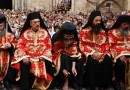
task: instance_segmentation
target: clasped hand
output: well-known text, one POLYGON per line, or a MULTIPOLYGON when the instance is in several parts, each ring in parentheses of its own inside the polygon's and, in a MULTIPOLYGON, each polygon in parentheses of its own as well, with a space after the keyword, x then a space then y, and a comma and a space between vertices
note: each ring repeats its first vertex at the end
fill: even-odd
POLYGON ((23 63, 27 65, 29 64, 29 60, 30 60, 28 56, 27 58, 25 58, 23 59, 23 63))
POLYGON ((4 43, 2 47, 5 49, 7 49, 11 47, 11 44, 9 42, 5 42, 7 43, 4 43))
POLYGON ((98 52, 94 52, 92 56, 95 60, 100 60, 103 55, 104 54, 102 54, 98 52))

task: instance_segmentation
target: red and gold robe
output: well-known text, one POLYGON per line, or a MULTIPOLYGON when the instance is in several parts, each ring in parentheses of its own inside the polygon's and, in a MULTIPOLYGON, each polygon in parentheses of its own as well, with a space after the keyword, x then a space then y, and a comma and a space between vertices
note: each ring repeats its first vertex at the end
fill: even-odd
POLYGON ((81 53, 79 51, 79 47, 78 49, 77 43, 74 39, 71 44, 65 44, 62 40, 58 40, 58 41, 54 43, 53 48, 54 53, 53 54, 53 61, 56 67, 56 73, 55 74, 57 75, 60 69, 60 65, 61 61, 60 58, 62 53, 64 53, 69 56, 72 57, 77 57, 78 59, 81 58, 81 53))
POLYGON ((10 57, 11 55, 10 55, 11 53, 10 52, 12 52, 13 53, 13 49, 11 49, 11 48, 14 48, 15 47, 16 40, 14 39, 14 35, 11 33, 8 32, 6 35, 0 37, 0 83, 3 79, 7 73, 7 71, 9 66, 9 60, 12 58, 10 57), (10 44, 12 44, 12 47, 8 49, 4 49, 3 44, 5 44, 6 42, 9 42, 10 44), (9 51, 9 49, 11 49, 12 51, 9 51))
MULTIPOLYGON (((107 55, 105 54, 110 55, 108 42, 107 37, 107 36, 104 30, 101 30, 98 35, 93 34, 91 29, 90 28, 86 28, 86 29, 81 30, 79 34, 80 42, 80 49, 82 53, 86 56, 86 59, 89 55, 93 55, 94 52, 98 52, 102 55, 104 56, 107 55)), ((103 58, 102 59, 103 61, 103 58)))
POLYGON ((47 31, 42 28, 41 28, 36 32, 35 32, 30 28, 24 32, 20 37, 19 41, 17 45, 17 48, 14 54, 14 62, 13 60, 12 65, 17 66, 19 66, 19 62, 25 58, 29 57, 30 59, 31 64, 31 68, 30 72, 34 74, 36 77, 35 82, 34 80, 33 88, 38 88, 36 89, 44 90, 48 88, 52 80, 52 76, 47 73, 45 64, 44 59, 45 60, 47 60, 51 62, 52 62, 52 52, 51 54, 52 47, 50 37, 47 31), (41 59, 39 58, 43 58, 44 60, 39 60, 41 59))
POLYGON ((127 37, 123 37, 121 34, 119 29, 112 29, 114 30, 110 30, 108 33, 108 36, 110 45, 110 49, 112 56, 114 60, 115 63, 117 59, 121 56, 126 55, 130 55, 130 31, 128 31, 128 36, 127 37))

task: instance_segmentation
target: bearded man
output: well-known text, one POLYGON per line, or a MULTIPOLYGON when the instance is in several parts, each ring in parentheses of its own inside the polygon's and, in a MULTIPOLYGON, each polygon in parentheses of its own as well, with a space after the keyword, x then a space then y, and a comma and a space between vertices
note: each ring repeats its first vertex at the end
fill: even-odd
POLYGON ((125 88, 126 84, 128 83, 126 77, 126 76, 128 72, 127 69, 129 68, 125 68, 129 65, 127 65, 129 61, 130 51, 130 29, 129 31, 130 23, 130 16, 126 15, 122 15, 118 17, 117 20, 111 29, 108 33, 111 53, 114 61, 115 62, 114 66, 115 74, 114 73, 115 77, 115 83, 116 81, 115 89, 118 90, 123 90, 121 89, 125 88))
POLYGON ((61 30, 54 35, 52 39, 53 55, 53 60, 56 67, 56 75, 55 79, 58 83, 62 84, 61 87, 64 90, 68 90, 70 86, 74 88, 74 90, 78 90, 82 89, 79 87, 82 85, 82 81, 83 61, 80 50, 79 49, 79 43, 78 34, 76 28, 76 27, 73 23, 67 22, 66 22, 61 26, 61 30), (65 83, 61 83, 61 80, 65 81, 63 82, 65 83))
POLYGON ((102 89, 100 90, 104 90, 109 89, 112 83, 112 61, 110 56, 109 47, 107 39, 107 37, 104 26, 101 15, 100 11, 93 11, 90 15, 87 23, 80 32, 79 34, 80 42, 80 48, 82 52, 85 56, 86 58, 85 73, 84 77, 86 89, 95 90, 97 88, 102 89))
POLYGON ((18 72, 20 79, 20 90, 30 90, 31 88, 35 89, 46 90, 49 86, 52 80, 53 76, 52 58, 52 56, 51 49, 52 51, 51 39, 46 27, 41 17, 40 12, 32 12, 28 14, 27 19, 20 34, 20 38, 18 41, 17 47, 14 54, 14 58, 11 64, 12 64, 12 67, 17 69, 20 72, 18 72))
POLYGON ((6 19, 6 16, 2 13, 0 13, 0 90, 3 90, 5 88, 9 90, 10 88, 11 90, 11 86, 10 82, 11 84, 14 77, 15 79, 14 75, 10 74, 13 72, 15 72, 15 70, 10 67, 10 63, 12 62, 12 58, 15 48, 15 44, 18 42, 14 39, 14 35, 13 35, 8 23, 6 19), (7 80, 9 76, 10 77, 12 78, 9 80, 7 80))

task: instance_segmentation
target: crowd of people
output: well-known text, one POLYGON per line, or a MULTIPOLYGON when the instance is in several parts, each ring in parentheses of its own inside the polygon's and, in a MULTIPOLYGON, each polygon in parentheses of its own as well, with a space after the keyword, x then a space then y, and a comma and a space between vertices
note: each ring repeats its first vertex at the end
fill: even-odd
POLYGON ((71 1, 66 2, 62 1, 63 2, 58 3, 56 9, 55 7, 55 12, 60 13, 58 12, 63 13, 67 13, 67 10, 68 12, 71 8, 71 1))
POLYGON ((83 88, 86 90, 125 90, 130 87, 130 83, 128 79, 129 77, 130 79, 129 72, 130 45, 130 16, 128 12, 122 13, 101 13, 100 11, 96 10, 86 13, 81 13, 81 12, 77 14, 73 13, 65 13, 53 11, 48 12, 44 10, 29 10, 27 9, 22 11, 8 10, 4 9, 0 11, 0 90, 13 90, 17 87, 20 90, 28 90, 32 89, 41 90, 52 90, 56 88, 65 90, 69 90, 70 87, 76 90, 82 90, 83 88))
MULTIPOLYGON (((77 30, 79 30, 84 26, 87 21, 88 17, 90 14, 90 12, 85 13, 81 13, 81 12, 77 14, 73 13, 67 13, 55 12, 55 10, 51 11, 39 10, 42 18, 48 28, 48 30, 51 35, 52 36, 55 32, 59 30, 62 24, 63 23, 67 21, 71 22, 75 24, 77 28, 77 30)), ((27 17, 27 14, 31 12, 36 11, 36 9, 32 10, 30 10, 26 9, 22 11, 16 10, 9 10, 4 9, 0 10, 1 13, 5 14, 9 23, 10 27, 11 27, 13 32, 17 31, 18 30, 20 31, 22 28, 25 21, 27 17)), ((105 25, 107 28, 111 27, 115 21, 117 16, 119 16, 119 13, 102 13, 102 17, 105 25)), ((57 8, 56 10, 58 10, 57 8)))

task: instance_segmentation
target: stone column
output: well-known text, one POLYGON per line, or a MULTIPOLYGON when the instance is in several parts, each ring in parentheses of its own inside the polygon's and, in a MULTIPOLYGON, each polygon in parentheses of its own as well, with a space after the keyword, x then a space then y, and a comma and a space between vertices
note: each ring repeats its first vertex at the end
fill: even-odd
POLYGON ((56 0, 53 0, 53 6, 56 6, 56 0))
POLYGON ((59 0, 56 0, 56 4, 59 3, 59 0))
POLYGON ((27 9, 27 6, 28 0, 24 0, 24 9, 27 9))
POLYGON ((56 6, 56 0, 52 0, 53 6, 56 6))
POLYGON ((12 9, 15 9, 15 0, 12 0, 12 9))
POLYGON ((18 8, 18 0, 14 0, 14 9, 17 10, 18 8))
POLYGON ((127 0, 127 5, 128 3, 127 7, 128 5, 127 10, 130 10, 130 0, 127 0))
POLYGON ((75 12, 75 4, 76 0, 71 0, 71 12, 75 12))
POLYGON ((21 0, 21 9, 23 12, 24 6, 24 0, 21 0))
POLYGON ((21 5, 22 7, 21 3, 22 5, 21 1, 23 0, 16 0, 17 2, 17 10, 21 10, 21 5))

